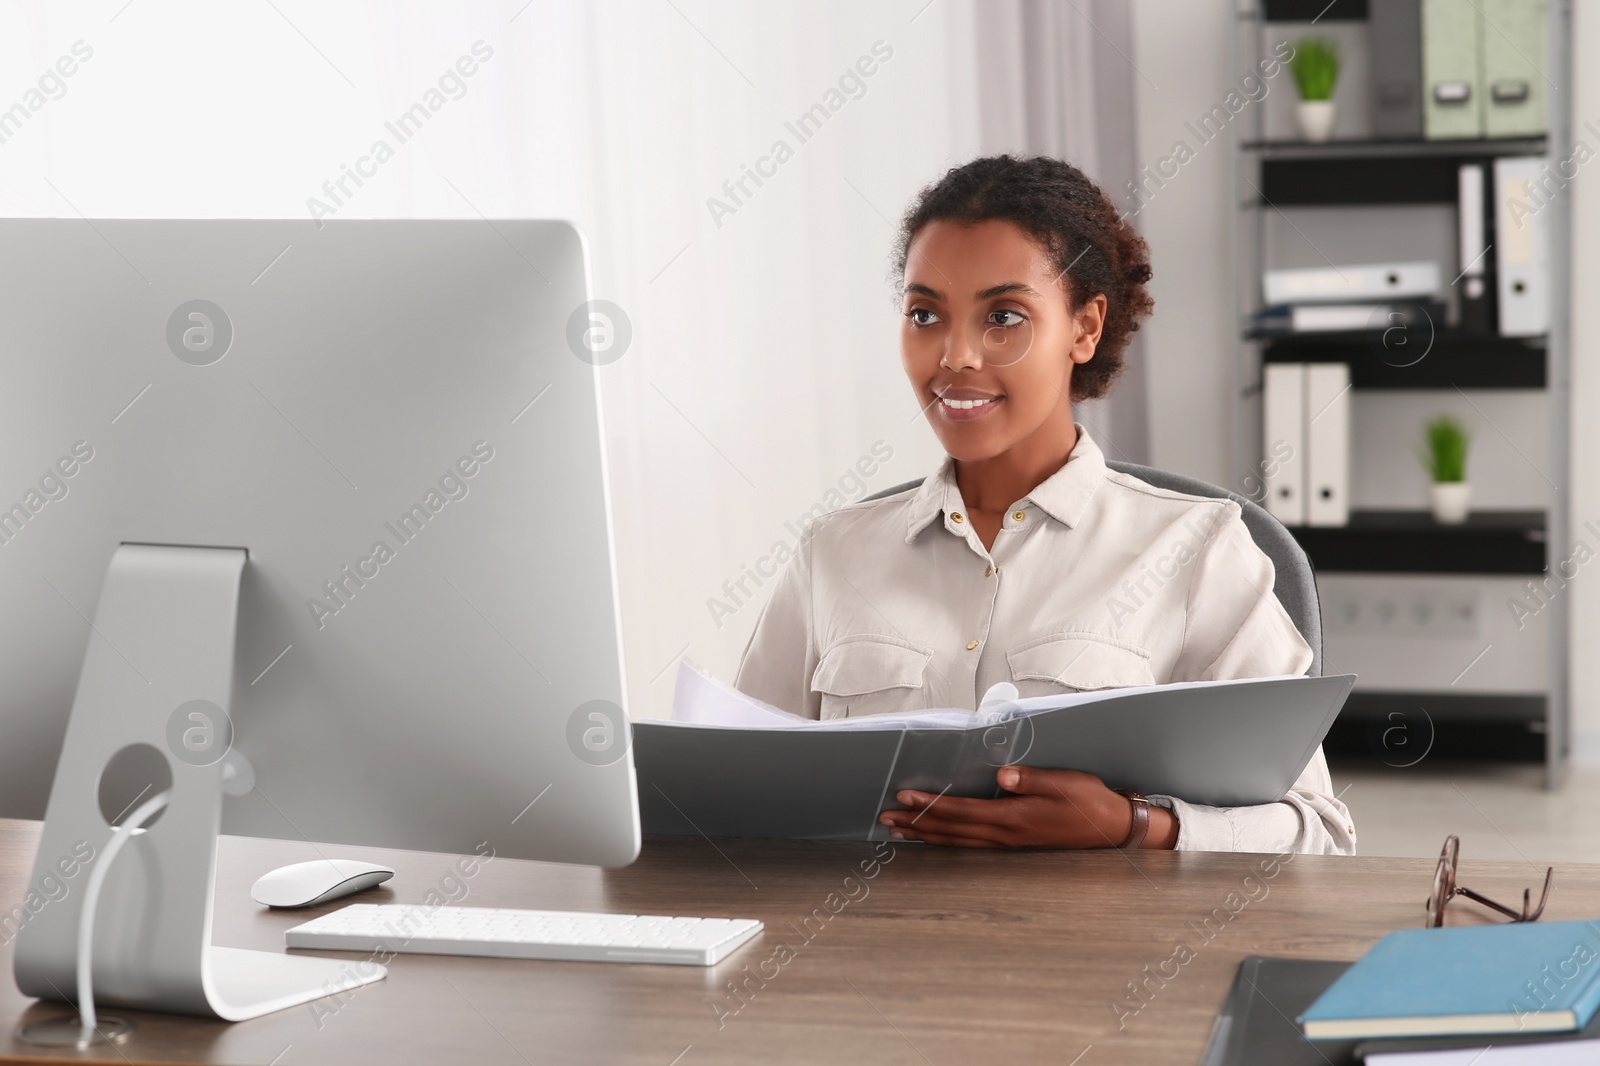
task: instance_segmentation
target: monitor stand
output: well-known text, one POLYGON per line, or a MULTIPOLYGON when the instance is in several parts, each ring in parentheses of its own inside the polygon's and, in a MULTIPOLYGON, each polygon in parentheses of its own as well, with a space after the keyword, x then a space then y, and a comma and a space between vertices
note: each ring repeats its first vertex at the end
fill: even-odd
POLYGON ((33 909, 16 937, 15 974, 18 987, 29 996, 73 1002, 80 912, 92 862, 104 851, 118 813, 102 813, 101 779, 111 765, 148 767, 145 801, 170 783, 170 802, 146 830, 135 832, 112 865, 101 888, 92 941, 92 984, 96 1003, 240 1021, 347 990, 385 977, 384 966, 211 945, 215 864, 225 776, 248 785, 248 765, 231 747, 232 732, 226 712, 231 700, 241 578, 247 555, 244 549, 123 544, 115 552, 103 583, 28 890, 33 909))

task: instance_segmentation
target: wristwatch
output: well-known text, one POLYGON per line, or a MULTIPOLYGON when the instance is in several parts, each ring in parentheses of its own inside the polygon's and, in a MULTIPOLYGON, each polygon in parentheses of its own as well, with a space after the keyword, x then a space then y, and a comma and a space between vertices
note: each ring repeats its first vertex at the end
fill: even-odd
POLYGON ((1145 796, 1133 789, 1116 789, 1117 793, 1127 798, 1130 802, 1132 819, 1128 836, 1116 847, 1121 850, 1136 849, 1142 844, 1148 832, 1150 823, 1150 805, 1145 796))

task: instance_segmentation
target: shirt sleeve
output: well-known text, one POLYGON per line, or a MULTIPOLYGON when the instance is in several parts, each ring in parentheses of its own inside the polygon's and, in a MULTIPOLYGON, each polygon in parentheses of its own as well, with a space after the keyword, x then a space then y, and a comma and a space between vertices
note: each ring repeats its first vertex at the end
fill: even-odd
MULTIPOLYGON (((1171 681, 1222 680, 1304 673, 1311 665, 1312 652, 1273 592, 1274 564, 1252 540, 1235 503, 1229 509, 1193 562, 1183 645, 1171 681)), ((1216 807, 1194 804, 1172 796, 1150 796, 1150 801, 1172 809, 1179 823, 1176 849, 1185 850, 1355 854, 1355 834, 1348 808, 1335 796, 1325 757, 1320 745, 1308 765, 1283 799, 1275 803, 1235 807, 1216 807)))
POLYGON ((776 581, 744 651, 733 687, 752 697, 795 714, 815 720, 821 718, 821 694, 811 690, 811 679, 818 663, 813 630, 812 591, 812 538, 808 528, 776 581))

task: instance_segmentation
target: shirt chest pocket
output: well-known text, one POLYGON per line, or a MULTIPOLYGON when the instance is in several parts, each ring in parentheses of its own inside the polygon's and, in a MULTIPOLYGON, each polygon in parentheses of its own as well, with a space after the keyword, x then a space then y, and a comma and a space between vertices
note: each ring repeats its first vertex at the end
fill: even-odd
POLYGON ((822 655, 812 677, 811 688, 821 696, 820 716, 824 720, 917 709, 927 665, 932 656, 931 649, 893 638, 877 636, 856 636, 837 641, 822 655))
POLYGON ((1152 672, 1149 653, 1130 645, 1115 643, 1091 634, 1052 634, 1022 644, 1008 653, 1008 666, 1022 696, 1051 694, 1063 690, 1088 690, 1153 685, 1157 683, 1152 672))

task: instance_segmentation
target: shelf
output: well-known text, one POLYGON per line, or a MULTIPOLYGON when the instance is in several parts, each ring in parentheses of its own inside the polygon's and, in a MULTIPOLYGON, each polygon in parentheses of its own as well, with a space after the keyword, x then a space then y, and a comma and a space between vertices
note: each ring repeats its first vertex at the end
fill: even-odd
POLYGON ((1529 694, 1473 692, 1467 684, 1448 691, 1407 692, 1363 689, 1358 684, 1348 698, 1340 715, 1352 718, 1366 718, 1384 721, 1395 713, 1421 718, 1416 713, 1420 706, 1434 722, 1513 721, 1527 723, 1542 723, 1545 717, 1545 696, 1539 692, 1529 694))
POLYGON ((1261 159, 1258 191, 1264 204, 1276 207, 1396 204, 1442 204, 1455 207, 1459 200, 1458 171, 1462 163, 1490 161, 1498 156, 1522 154, 1543 155, 1542 142, 1518 142, 1531 151, 1499 151, 1477 146, 1485 142, 1463 142, 1447 152, 1413 152, 1393 154, 1360 149, 1348 155, 1297 152, 1291 157, 1268 154, 1261 159))
POLYGON ((1427 760, 1434 765, 1444 760, 1468 759, 1539 764, 1544 761, 1549 702, 1545 695, 1454 692, 1374 692, 1361 690, 1358 681, 1322 744, 1328 760, 1338 765, 1382 764, 1401 771, 1427 760))
POLYGON ((1266 22, 1365 21, 1368 17, 1368 0, 1291 0, 1261 0, 1261 19, 1266 22))
POLYGON ((1441 140, 1344 138, 1320 142, 1300 140, 1260 140, 1243 142, 1239 147, 1272 158, 1301 158, 1330 159, 1345 156, 1358 156, 1364 158, 1490 158, 1521 155, 1544 155, 1547 149, 1547 140, 1544 136, 1482 139, 1445 139, 1441 140))
POLYGON ((1349 525, 1334 527, 1289 526, 1317 571, 1376 573, 1542 574, 1545 568, 1545 514, 1541 511, 1474 511, 1462 525, 1441 525, 1425 510, 1352 511, 1349 525))
POLYGON ((1425 337, 1408 339, 1409 349, 1392 342, 1386 348, 1382 332, 1309 333, 1247 338, 1262 343, 1262 362, 1342 362, 1350 364, 1353 389, 1417 389, 1440 388, 1483 389, 1544 389, 1547 383, 1546 350, 1542 340, 1464 333, 1444 328, 1436 332, 1429 347, 1425 337), (1420 359, 1409 353, 1426 351, 1420 359))

